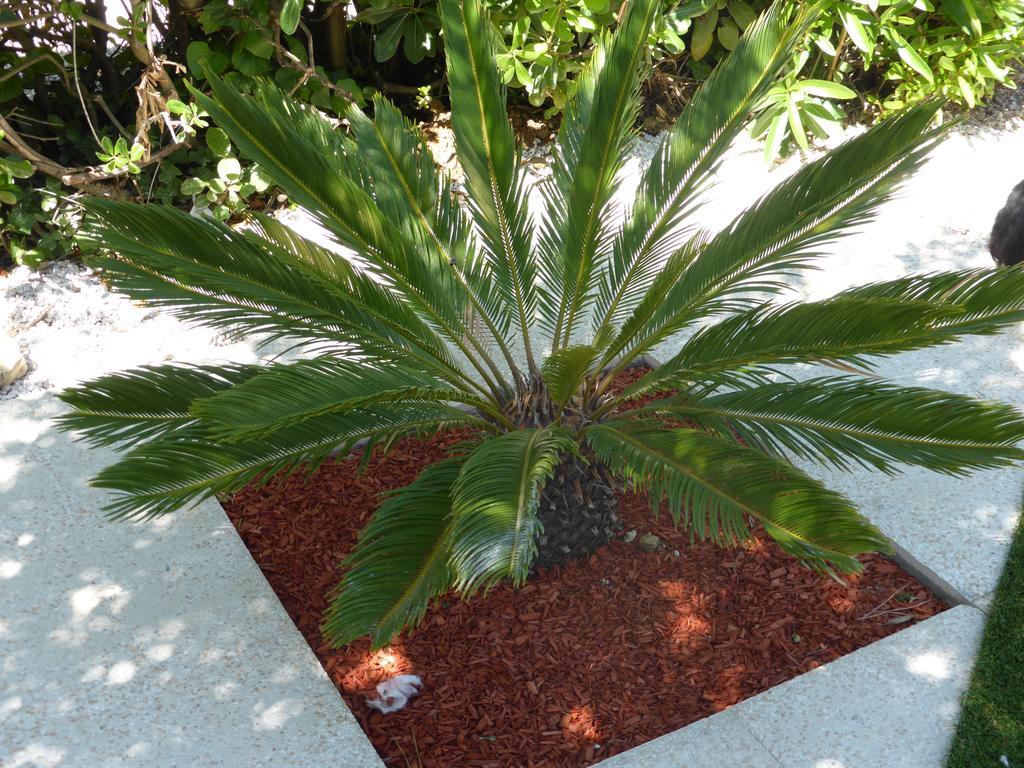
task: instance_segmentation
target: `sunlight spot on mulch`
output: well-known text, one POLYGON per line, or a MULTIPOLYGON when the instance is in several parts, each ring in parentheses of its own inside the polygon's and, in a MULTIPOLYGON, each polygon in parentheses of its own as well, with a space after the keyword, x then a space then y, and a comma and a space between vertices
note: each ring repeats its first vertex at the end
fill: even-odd
POLYGON ((569 734, 592 742, 600 740, 601 735, 596 716, 590 704, 574 706, 562 719, 562 726, 569 734))
POLYGON ((395 645, 391 645, 374 652, 367 650, 363 655, 362 659, 353 665, 347 673, 344 685, 347 690, 358 691, 368 690, 378 683, 399 674, 415 674, 412 663, 408 660, 400 648, 395 645))

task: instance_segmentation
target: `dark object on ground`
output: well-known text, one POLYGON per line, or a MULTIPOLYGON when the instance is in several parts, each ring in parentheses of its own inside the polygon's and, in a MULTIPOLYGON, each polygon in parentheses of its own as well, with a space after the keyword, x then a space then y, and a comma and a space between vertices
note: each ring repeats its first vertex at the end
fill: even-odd
POLYGON ((997 214, 989 240, 989 250, 996 263, 1005 266, 1011 266, 1024 261, 1024 181, 1020 181, 1014 188, 1002 209, 997 214))
POLYGON ((1005 568, 989 611, 983 639, 968 692, 965 696, 959 724, 946 768, 975 768, 979 766, 1024 766, 1024 520, 1019 525, 1005 568))

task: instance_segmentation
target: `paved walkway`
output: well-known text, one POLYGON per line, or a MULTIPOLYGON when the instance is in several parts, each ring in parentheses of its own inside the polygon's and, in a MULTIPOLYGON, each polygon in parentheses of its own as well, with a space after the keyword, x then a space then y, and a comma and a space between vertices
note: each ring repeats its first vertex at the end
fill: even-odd
MULTIPOLYGON (((61 407, 50 393, 35 393, 0 402, 0 768, 105 768, 109 766, 356 768, 380 763, 216 503, 148 524, 108 524, 98 512, 102 499, 84 483, 110 456, 73 444, 48 421, 61 407)), ((983 623, 982 611, 968 604, 746 701, 727 711, 605 763, 611 768, 640 766, 834 768, 940 768, 983 623)), ((983 244, 994 213, 1024 171, 1024 130, 974 137, 956 135, 866 234, 845 240, 820 272, 797 292, 818 297, 851 284, 921 271, 988 264, 983 244)), ((954 480, 915 471, 894 479, 861 472, 829 477, 915 559, 971 602, 984 605, 997 580, 1018 512, 1022 486, 1019 468, 954 480)), ((923 383, 1024 405, 1024 328, 950 347, 904 356, 882 366, 882 372, 902 382, 923 383)), ((726 165, 718 194, 736 204, 758 193, 749 179, 764 176, 757 154, 739 156, 726 165)), ((163 359, 161 349, 136 350, 128 363, 113 339, 110 369, 163 359)), ((198 362, 212 353, 204 348, 190 359, 198 362)))
POLYGON ((48 420, 63 406, 51 395, 0 402, 0 767, 5 768, 306 768, 368 768, 382 765, 306 643, 289 618, 218 504, 210 501, 194 511, 146 524, 111 524, 100 516, 101 494, 87 487, 86 479, 112 460, 112 454, 84 449, 53 429, 48 420))

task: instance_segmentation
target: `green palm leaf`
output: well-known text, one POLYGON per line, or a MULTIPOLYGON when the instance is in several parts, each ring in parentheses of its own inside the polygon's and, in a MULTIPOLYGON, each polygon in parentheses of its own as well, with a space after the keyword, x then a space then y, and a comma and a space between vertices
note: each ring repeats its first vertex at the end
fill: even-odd
POLYGON ((360 160, 353 156, 350 142, 312 109, 288 98, 270 82, 260 83, 253 97, 243 93, 232 84, 207 71, 207 80, 213 92, 212 97, 192 88, 193 96, 244 155, 255 161, 293 201, 307 210, 344 245, 367 257, 386 248, 391 228, 364 185, 360 160))
POLYGON ((685 241, 686 229, 680 226, 697 207, 695 199, 749 119, 752 110, 776 80, 777 74, 791 55, 793 47, 817 15, 818 7, 809 9, 796 19, 788 20, 786 6, 778 2, 746 29, 733 53, 713 69, 662 143, 643 177, 631 214, 615 243, 607 270, 600 278, 595 309, 595 345, 602 346, 610 341, 615 327, 625 319, 658 274, 660 265, 685 241))
POLYGON ((593 103, 583 112, 572 115, 566 133, 567 138, 562 167, 555 170, 563 179, 556 178, 555 187, 569 187, 560 208, 548 205, 549 219, 557 223, 558 271, 562 278, 557 294, 559 299, 553 321, 553 349, 570 344, 575 326, 590 297, 593 274, 606 261, 610 218, 606 209, 613 193, 615 179, 621 167, 639 106, 640 65, 646 55, 646 38, 660 9, 658 0, 633 0, 628 5, 625 17, 603 55, 600 69, 594 73, 593 93, 586 96, 593 103))
POLYGON ((511 126, 505 111, 505 96, 495 64, 494 30, 480 3, 474 1, 440 0, 439 7, 445 38, 445 51, 452 106, 452 121, 458 157, 465 173, 471 211, 479 228, 490 270, 522 336, 531 372, 536 370, 532 355, 529 331, 537 305, 537 264, 532 249, 532 223, 526 200, 526 191, 511 126))
POLYGON ((194 400, 215 395, 247 380, 259 372, 260 366, 231 365, 219 366, 194 366, 167 365, 151 366, 104 376, 62 391, 57 396, 74 410, 54 418, 59 428, 76 432, 91 445, 120 445, 130 447, 196 424, 197 420, 191 409, 194 400))
POLYGON ((438 258, 431 262, 439 266, 438 284, 447 286, 452 293, 449 299, 453 304, 468 301, 477 317, 483 321, 502 353, 511 372, 518 372, 509 348, 507 334, 512 322, 509 306, 494 288, 494 284, 482 270, 475 250, 471 228, 447 185, 439 182, 429 150, 415 128, 390 102, 379 97, 374 100, 374 119, 370 120, 353 104, 347 115, 355 138, 356 146, 372 179, 377 202, 389 220, 406 229, 409 241, 419 248, 436 252, 438 258))
POLYGON ((598 352, 594 347, 583 345, 575 345, 558 350, 545 359, 542 369, 543 376, 552 398, 557 405, 563 406, 575 395, 579 393, 580 386, 590 373, 598 352))
POLYGON ((630 320, 609 347, 603 359, 606 364, 628 348, 624 361, 651 349, 656 344, 700 318, 749 306, 751 295, 777 292, 786 285, 784 278, 808 267, 823 247, 871 220, 879 207, 898 189, 898 184, 918 168, 941 134, 925 131, 939 107, 938 103, 923 103, 879 124, 875 129, 850 140, 800 170, 764 196, 703 247, 698 256, 679 263, 680 273, 662 302, 641 302, 630 320))
POLYGON ((796 382, 779 382, 725 392, 702 398, 679 397, 651 404, 631 413, 638 418, 659 412, 677 418, 695 418, 703 424, 714 423, 717 431, 726 432, 730 428, 774 450, 787 450, 800 457, 847 469, 854 463, 892 473, 894 462, 924 467, 951 475, 966 475, 971 470, 1006 466, 1024 458, 1024 452, 1017 445, 1024 437, 1024 419, 1017 410, 1004 404, 980 401, 966 396, 849 377, 825 377, 796 382))
POLYGON ((277 260, 266 259, 264 251, 236 232, 216 221, 194 217, 175 208, 140 205, 93 198, 82 203, 92 215, 80 236, 97 247, 115 249, 119 257, 95 259, 114 288, 153 305, 166 307, 191 320, 219 328, 291 337, 301 341, 339 344, 371 337, 372 328, 366 328, 349 314, 349 300, 316 277, 277 260))
POLYGON ((623 419, 590 428, 586 438, 599 458, 635 488, 648 492, 655 508, 665 501, 675 521, 683 521, 697 537, 721 543, 735 542, 749 536, 747 517, 757 520, 785 550, 819 567, 834 566, 846 571, 859 570, 856 554, 890 549, 887 539, 858 513, 850 502, 787 463, 761 453, 694 430, 653 428, 623 419))
POLYGON ((311 472, 332 454, 343 453, 362 440, 377 441, 393 439, 394 435, 420 431, 434 431, 461 426, 487 426, 477 417, 445 404, 400 404, 387 408, 381 406, 320 417, 312 424, 298 424, 261 439, 247 442, 217 443, 202 423, 181 429, 134 447, 119 461, 100 472, 92 481, 92 486, 114 490, 113 498, 104 508, 109 517, 148 520, 200 502, 216 494, 236 492, 250 484, 266 482, 277 473, 302 468, 311 472))
POLYGON ((342 563, 347 571, 326 612, 323 630, 327 640, 337 648, 363 635, 370 635, 374 650, 386 645, 395 634, 421 620, 431 600, 444 594, 453 582, 449 566, 451 491, 461 467, 461 459, 449 459, 427 466, 411 484, 390 493, 375 512, 370 522, 361 532, 356 550, 342 563))
POLYGON ((382 367, 358 361, 321 357, 266 368, 248 381, 194 403, 192 411, 207 423, 216 439, 231 442, 253 439, 271 434, 287 427, 330 414, 339 414, 379 405, 440 402, 459 402, 501 416, 491 403, 452 387, 409 367, 393 364, 382 367))
POLYGON ((396 228, 374 198, 373 175, 351 142, 316 113, 293 101, 271 83, 262 83, 255 98, 246 96, 228 82, 207 73, 215 99, 192 90, 196 98, 246 155, 255 160, 296 202, 304 206, 344 245, 355 251, 385 281, 418 309, 426 321, 466 356, 468 362, 495 393, 507 389, 500 372, 465 321, 465 296, 460 290, 448 263, 433 249, 425 249, 407 236, 410 228, 396 228))
POLYGON ((959 307, 938 305, 915 300, 873 299, 840 296, 821 301, 780 305, 768 303, 734 315, 719 323, 700 330, 686 342, 677 354, 657 369, 627 388, 623 395, 628 398, 661 387, 678 378, 691 380, 759 365, 775 365, 802 362, 840 361, 865 367, 869 365, 868 357, 893 354, 942 343, 929 329, 932 324, 955 318, 963 313, 959 307))
POLYGON ((481 443, 468 455, 453 489, 452 499, 451 562, 457 588, 467 594, 489 587, 501 579, 510 578, 516 585, 524 582, 536 552, 536 539, 541 525, 537 516, 541 487, 553 473, 562 455, 576 451, 576 444, 568 430, 556 427, 524 429, 506 433, 481 443))
POLYGON ((856 287, 843 292, 838 296, 859 299, 881 299, 930 302, 961 309, 959 314, 938 318, 921 332, 932 335, 935 344, 951 342, 965 335, 987 335, 1024 320, 1024 268, 1014 267, 1007 269, 972 269, 948 273, 914 276, 856 287))

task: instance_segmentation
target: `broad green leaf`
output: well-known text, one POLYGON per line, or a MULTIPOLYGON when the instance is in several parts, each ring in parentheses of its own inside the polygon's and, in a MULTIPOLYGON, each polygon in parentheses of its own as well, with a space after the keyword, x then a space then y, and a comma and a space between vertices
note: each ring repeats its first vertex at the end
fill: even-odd
POLYGON ((27 178, 33 175, 34 171, 32 164, 27 160, 16 158, 6 158, 0 157, 0 171, 5 172, 15 178, 27 178))
POLYGON ((840 17, 849 37, 857 47, 863 52, 869 54, 874 50, 874 41, 869 35, 861 20, 852 12, 844 8, 840 10, 840 17))
POLYGON ((726 50, 732 51, 737 45, 740 35, 740 28, 730 19, 723 19, 717 30, 717 36, 719 41, 726 50))
POLYGON ((374 57, 376 61, 381 62, 387 61, 395 55, 405 27, 405 17, 399 17, 377 32, 374 37, 374 57))
POLYGON ((800 112, 799 105, 790 97, 787 101, 787 112, 791 133, 794 139, 801 148, 806 150, 809 146, 806 134, 806 130, 803 125, 802 118, 800 112))
POLYGON ((303 8, 304 0, 283 0, 280 13, 279 21, 282 32, 288 35, 294 34, 299 24, 301 13, 303 8))
POLYGON ((971 85, 962 75, 958 75, 957 78, 958 87, 963 97, 965 102, 969 108, 973 109, 976 103, 975 93, 971 85))
POLYGON ((230 139, 225 131, 217 127, 210 127, 206 133, 206 142, 211 151, 218 157, 225 158, 229 155, 231 148, 230 139))
POLYGON ((815 96, 834 99, 851 99, 856 98, 857 94, 851 89, 841 84, 830 81, 815 79, 804 79, 795 84, 794 89, 815 96))
POLYGON ((900 58, 909 66, 924 77, 930 83, 934 83, 934 74, 923 57, 898 33, 891 29, 889 33, 897 48, 897 52, 900 58))
POLYGON ((718 9, 713 7, 710 11, 696 18, 691 41, 691 54, 694 59, 700 61, 710 50, 718 20, 718 9))
POLYGON ((240 179, 242 170, 239 161, 235 158, 228 157, 220 160, 217 165, 217 172, 220 179, 225 182, 230 183, 236 182, 240 179))
POLYGON ((731 16, 742 30, 746 30, 748 26, 757 20, 757 14, 749 4, 743 0, 727 0, 727 7, 731 16))
POLYGON ((770 122, 767 134, 765 138, 764 157, 766 162, 770 162, 777 157, 787 136, 787 128, 789 124, 788 110, 782 110, 770 122))

